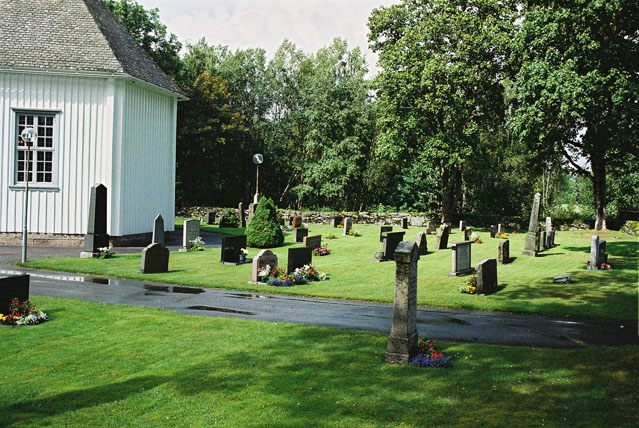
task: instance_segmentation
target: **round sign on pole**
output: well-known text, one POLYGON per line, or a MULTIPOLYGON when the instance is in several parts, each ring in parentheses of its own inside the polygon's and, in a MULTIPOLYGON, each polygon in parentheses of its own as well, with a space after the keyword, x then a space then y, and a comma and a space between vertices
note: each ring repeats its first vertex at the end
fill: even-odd
POLYGON ((263 163, 263 155, 258 153, 253 156, 253 162, 257 165, 259 165, 263 163))
POLYGON ((35 129, 30 127, 26 127, 21 133, 21 138, 27 146, 31 146, 37 141, 38 137, 38 135, 35 129))

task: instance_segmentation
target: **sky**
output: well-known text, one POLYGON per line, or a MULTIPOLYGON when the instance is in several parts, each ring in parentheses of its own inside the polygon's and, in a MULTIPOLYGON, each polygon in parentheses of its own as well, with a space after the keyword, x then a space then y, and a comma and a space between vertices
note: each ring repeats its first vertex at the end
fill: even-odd
POLYGON ((228 45, 232 50, 260 47, 266 49, 269 59, 286 38, 306 52, 313 52, 330 44, 336 36, 347 40, 350 49, 359 46, 366 56, 371 74, 375 73, 377 56, 368 49, 367 32, 367 21, 372 9, 400 2, 397 0, 136 0, 147 9, 158 8, 162 23, 166 25, 169 32, 176 34, 183 43, 189 41, 194 42, 204 37, 210 45, 228 45))

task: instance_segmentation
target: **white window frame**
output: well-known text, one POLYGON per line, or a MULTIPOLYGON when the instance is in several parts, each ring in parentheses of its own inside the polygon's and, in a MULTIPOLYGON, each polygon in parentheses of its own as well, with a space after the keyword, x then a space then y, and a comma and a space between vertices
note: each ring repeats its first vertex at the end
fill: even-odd
POLYGON ((19 153, 24 152, 26 157, 26 146, 19 144, 20 138, 20 128, 19 117, 22 115, 34 116, 34 122, 33 126, 39 135, 38 117, 53 117, 51 147, 38 146, 43 143, 41 139, 47 136, 38 136, 38 142, 31 147, 30 156, 32 168, 31 173, 31 179, 28 186, 33 189, 58 190, 58 163, 59 141, 59 122, 60 110, 44 110, 12 109, 14 124, 13 128, 14 132, 12 140, 13 164, 13 173, 12 188, 19 189, 23 189, 25 185, 24 179, 28 177, 26 170, 23 180, 18 180, 19 169, 18 171, 19 153), (38 153, 51 153, 51 182, 37 181, 38 177, 38 153))

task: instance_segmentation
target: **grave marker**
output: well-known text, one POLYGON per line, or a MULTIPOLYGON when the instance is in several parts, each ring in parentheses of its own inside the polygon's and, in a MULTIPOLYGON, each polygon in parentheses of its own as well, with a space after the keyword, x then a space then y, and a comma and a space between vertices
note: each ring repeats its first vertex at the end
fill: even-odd
POLYGON ((306 228, 297 228, 295 229, 294 230, 294 242, 299 243, 303 242, 304 237, 308 236, 308 229, 306 228))
POLYGON ((169 250, 161 244, 157 243, 153 243, 142 249, 141 264, 141 273, 145 274, 154 273, 161 273, 168 272, 169 256, 169 250))
POLYGON ((478 264, 476 269, 477 273, 477 293, 489 293, 497 289, 497 263, 495 259, 485 259, 478 264))
POLYGON ((237 265, 250 262, 252 260, 240 261, 241 249, 246 248, 246 235, 239 235, 235 236, 227 236, 222 238, 221 249, 221 257, 220 264, 237 265))
POLYGON ((29 299, 30 276, 27 273, 22 275, 4 275, 0 277, 0 313, 7 315, 10 311, 11 300, 17 298, 21 303, 29 299))
POLYGON ((310 247, 311 249, 320 248, 321 246, 321 235, 314 235, 310 236, 305 236, 303 239, 303 246, 306 247, 310 247))
POLYGON ((383 235, 383 250, 380 252, 376 252, 375 257, 372 261, 378 262, 394 260, 394 254, 395 250, 404 237, 405 232, 401 231, 396 232, 385 232, 383 235))
POLYGON ((299 247, 295 248, 289 248, 288 251, 287 269, 287 273, 292 274, 295 270, 295 269, 303 267, 304 265, 308 265, 312 264, 312 249, 309 247, 299 247))
POLYGON ((292 225, 294 229, 300 228, 302 225, 302 218, 297 216, 292 219, 292 225))
POLYGON ((268 265, 272 268, 276 268, 278 265, 278 258, 271 250, 265 249, 259 252, 256 257, 253 258, 252 265, 252 283, 259 283, 258 271, 268 265))
POLYGON ((526 235, 524 249, 521 254, 524 256, 528 256, 533 257, 537 256, 538 248, 537 244, 538 242, 538 221, 540 205, 541 193, 536 193, 534 197, 528 231, 526 235))
POLYGON ((352 229, 353 225, 352 220, 349 216, 344 219, 343 236, 347 236, 349 231, 352 229))
POLYGON ((599 252, 600 249, 599 244, 599 235, 593 235, 592 237, 591 244, 590 259, 587 266, 589 270, 597 270, 600 265, 600 261, 599 252))
POLYGON ((471 245, 473 241, 464 241, 451 244, 452 254, 452 269, 448 276, 464 276, 473 273, 474 270, 471 266, 471 245))
POLYGON ((208 212, 205 216, 205 218, 206 224, 211 225, 215 224, 216 222, 216 213, 214 212, 208 212))
POLYGON ((448 245, 449 234, 450 228, 447 224, 442 224, 437 231, 435 247, 438 250, 446 249, 448 245))
POLYGON ((602 239, 599 243, 599 264, 608 264, 608 255, 606 252, 606 241, 602 239))
POLYGON ((84 238, 84 250, 79 257, 85 258, 96 257, 100 254, 98 248, 109 247, 109 236, 107 233, 107 188, 102 184, 97 184, 91 187, 88 221, 87 232, 84 238))
POLYGON ((470 236, 472 233, 472 229, 468 227, 466 227, 464 231, 464 241, 466 241, 470 240, 470 236))
POLYGON ((335 216, 332 220, 331 225, 335 228, 342 224, 343 220, 343 217, 341 216, 335 216))
POLYGON ((401 225, 402 229, 407 229, 408 227, 408 218, 404 217, 399 221, 401 221, 401 225))
POLYGON ((251 222, 258 204, 254 202, 253 203, 249 203, 248 208, 248 220, 249 224, 251 222))
POLYGON ((199 237, 200 231, 200 224, 199 220, 192 219, 184 221, 183 228, 183 245, 181 251, 188 251, 191 241, 195 240, 199 237))
POLYGON ((245 214, 243 207, 243 203, 241 202, 239 202, 238 206, 239 226, 240 227, 246 227, 247 224, 245 214))
POLYGON ((419 232, 417 236, 416 244, 417 244, 419 248, 419 252, 420 256, 422 255, 426 255, 428 252, 426 234, 425 232, 419 232))
POLYGON ((495 238, 496 232, 497 234, 497 229, 496 225, 490 225, 490 238, 495 238))
POLYGON ((464 220, 460 220, 459 225, 459 230, 460 232, 464 232, 466 229, 466 222, 464 220))
POLYGON ((541 237, 540 244, 541 242, 541 248, 544 249, 550 248, 551 247, 547 245, 547 234, 546 230, 543 230, 540 235, 541 237))
POLYGON ((162 215, 158 214, 154 221, 152 239, 152 243, 157 243, 161 245, 165 245, 164 226, 164 221, 162 215))
POLYGON ((552 227, 552 219, 549 215, 547 218, 546 216, 546 231, 549 232, 553 230, 552 227))
POLYGON ((401 242, 398 246, 394 256, 396 263, 396 273, 392 324, 391 333, 388 340, 385 362, 393 364, 407 364, 410 358, 416 355, 418 351, 417 347, 418 335, 416 324, 417 298, 417 262, 420 258, 418 246, 413 242, 401 242))
POLYGON ((383 234, 387 232, 391 232, 393 229, 393 227, 391 226, 381 226, 380 229, 380 242, 383 242, 383 234))
POLYGON ((504 233, 503 227, 501 223, 500 223, 498 224, 497 225, 497 234, 501 234, 504 233))
POLYGON ((498 252, 498 262, 501 264, 506 264, 510 262, 509 249, 509 241, 508 239, 504 239, 499 243, 498 252))

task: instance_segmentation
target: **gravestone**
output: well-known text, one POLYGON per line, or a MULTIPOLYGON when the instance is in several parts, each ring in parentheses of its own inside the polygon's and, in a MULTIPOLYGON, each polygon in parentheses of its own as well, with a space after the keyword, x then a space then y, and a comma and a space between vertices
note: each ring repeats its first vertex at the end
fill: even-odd
POLYGON ((434 221, 427 221, 426 224, 426 233, 431 234, 435 232, 436 232, 436 226, 434 221))
POLYGON ((407 229, 408 227, 408 218, 404 217, 399 221, 401 221, 401 225, 402 229, 407 229))
POLYGON ((299 243, 303 242, 303 238, 307 236, 308 236, 308 229, 306 228, 298 228, 294 229, 294 242, 299 243))
POLYGON ((153 228, 152 243, 157 243, 161 245, 165 245, 164 226, 164 221, 162 215, 158 214, 155 218, 153 228))
POLYGON ((279 225, 281 226, 285 226, 285 220, 284 218, 280 218, 279 221, 279 225))
POLYGON ((495 259, 486 259, 478 263, 476 270, 477 272, 477 293, 489 293, 497 289, 497 263, 495 259))
POLYGON ((524 249, 522 252, 522 256, 528 256, 533 257, 537 256, 538 249, 537 245, 538 239, 538 221, 540 205, 541 193, 536 193, 534 197, 528 231, 525 238, 525 242, 524 249))
POLYGON ((308 265, 312 264, 312 249, 309 247, 298 247, 296 248, 289 248, 288 250, 287 273, 292 274, 295 270, 295 269, 303 267, 304 265, 308 265))
POLYGON ((247 224, 245 214, 243 207, 243 203, 241 202, 239 202, 238 206, 239 226, 240 227, 246 227, 247 224))
POLYGON ((380 252, 376 252, 375 258, 371 260, 377 262, 394 260, 394 254, 395 250, 404 237, 405 232, 401 231, 402 232, 385 232, 383 235, 383 250, 380 252))
POLYGON ((450 228, 447 224, 442 224, 437 231, 435 247, 438 250, 446 249, 448 245, 449 234, 450 228))
POLYGON ((543 230, 540 235, 541 237, 540 242, 541 244, 541 248, 544 249, 550 248, 551 247, 547 245, 547 234, 546 230, 543 230))
POLYGON ((473 273, 474 270, 471 266, 471 245, 473 241, 464 241, 451 244, 452 254, 452 269, 448 276, 464 276, 473 273))
POLYGON ((553 231, 548 231, 550 232, 546 232, 546 242, 545 247, 548 248, 552 248, 553 245, 552 244, 553 231))
POLYGON ((292 227, 295 229, 300 228, 302 225, 302 218, 300 217, 294 217, 292 220, 292 227))
POLYGON ((21 303, 29 299, 30 276, 27 273, 22 275, 6 275, 0 276, 0 313, 7 315, 10 311, 11 300, 17 298, 21 303))
POLYGON ((547 232, 551 232, 553 230, 552 227, 552 219, 549 215, 547 218, 546 216, 546 230, 547 232))
POLYGON ((490 238, 495 238, 496 232, 497 234, 497 229, 496 225, 490 225, 490 238))
POLYGON ((417 236, 416 244, 417 244, 419 248, 419 252, 420 256, 422 255, 426 255, 428 252, 426 234, 425 232, 419 232, 417 236))
POLYGON ((466 222, 464 220, 460 220, 459 225, 459 230, 460 232, 464 232, 466 229, 466 222))
POLYGON ((294 218, 293 216, 289 216, 288 218, 288 222, 289 226, 292 226, 293 222, 293 218, 294 218))
POLYGON ((501 223, 499 224, 497 224, 497 234, 501 234, 504 233, 503 226, 501 223))
POLYGON ((321 246, 321 235, 314 235, 310 236, 305 236, 303 239, 303 246, 306 247, 310 247, 311 249, 320 248, 321 246))
POLYGON ((509 241, 508 239, 504 239, 499 243, 498 252, 498 262, 501 264, 506 264, 510 262, 509 249, 509 241))
POLYGON ((89 208, 87 233, 84 237, 84 250, 79 257, 83 258, 96 257, 100 254, 98 248, 109 247, 109 236, 107 233, 107 188, 102 184, 97 184, 91 187, 89 208))
POLYGON ((200 233, 200 224, 199 220, 192 219, 184 221, 183 228, 183 245, 181 251, 187 251, 189 248, 190 242, 198 238, 200 233))
POLYGON ((606 252, 606 242, 607 241, 603 240, 599 242, 599 264, 608 264, 608 256, 606 252))
POLYGON ((472 233, 472 229, 468 227, 467 226, 464 230, 464 241, 466 241, 470 240, 470 237, 472 233))
POLYGON ((535 237, 535 247, 537 252, 540 252, 541 250, 541 228, 542 227, 538 226, 537 231, 535 237))
POLYGON ((593 234, 591 244, 590 259, 587 266, 588 270, 597 270, 600 265, 599 248, 600 250, 599 243, 599 236, 593 234))
POLYGON ((331 224, 333 225, 331 226, 335 228, 342 224, 343 221, 343 217, 341 216, 335 216, 332 220, 331 224))
POLYGON ((349 216, 344 219, 343 236, 347 236, 349 231, 352 229, 353 225, 352 220, 349 216))
POLYGON ((221 249, 221 258, 220 263, 224 264, 233 265, 237 265, 250 262, 250 260, 246 261, 240 261, 241 249, 246 248, 246 235, 239 235, 235 236, 226 236, 222 238, 221 249))
POLYGON ((145 274, 154 273, 159 273, 168 272, 169 258, 169 250, 161 244, 157 243, 153 243, 142 249, 141 266, 141 273, 145 274))
POLYGON ((223 227, 224 220, 222 215, 217 215, 215 219, 215 223, 213 223, 218 225, 218 227, 223 227))
POLYGON ((418 334, 416 324, 417 300, 417 263, 420 257, 417 245, 413 242, 401 242, 396 249, 394 257, 396 264, 396 273, 392 324, 391 333, 388 340, 385 361, 392 364, 407 364, 410 358, 414 357, 417 353, 418 334))
POLYGON ((215 224, 216 222, 216 213, 214 212, 208 212, 205 216, 205 218, 206 224, 211 225, 215 224))
POLYGON ((258 204, 256 203, 249 203, 248 208, 248 223, 250 223, 251 222, 258 204))
POLYGON ((259 283, 258 270, 270 265, 271 268, 276 268, 278 265, 278 257, 271 251, 267 249, 263 249, 253 258, 252 265, 252 283, 259 283))
POLYGON ((393 229, 393 227, 391 226, 381 226, 380 229, 380 242, 383 242, 383 234, 387 232, 391 232, 393 229))
POLYGON ((554 230, 552 230, 551 233, 551 240, 550 238, 551 247, 554 247, 555 245, 555 235, 556 231, 554 230))

